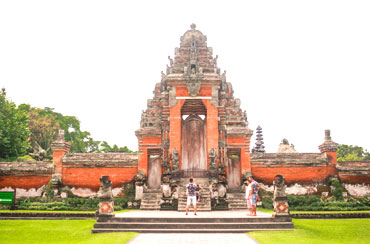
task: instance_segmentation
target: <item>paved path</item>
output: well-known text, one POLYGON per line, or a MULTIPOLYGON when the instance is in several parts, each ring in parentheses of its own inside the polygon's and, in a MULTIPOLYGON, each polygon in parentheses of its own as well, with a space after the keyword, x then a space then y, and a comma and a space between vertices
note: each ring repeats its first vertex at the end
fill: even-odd
MULTIPOLYGON (((225 233, 221 234, 213 233, 172 233, 164 234, 162 233, 158 234, 144 233, 139 235, 127 243, 132 244, 228 244, 232 243, 239 244, 254 244, 258 243, 248 235, 243 233, 225 233)), ((196 217, 193 212, 189 212, 189 216, 185 216, 185 212, 171 211, 133 211, 116 214, 116 217, 152 217, 175 218, 250 218, 254 218, 256 217, 247 216, 247 210, 236 210, 232 211, 220 211, 198 212, 196 217)), ((263 212, 257 212, 258 217, 271 217, 271 215, 263 212)))
POLYGON ((228 244, 232 243, 237 244, 254 244, 259 243, 246 234, 140 234, 132 240, 127 243, 130 244, 228 244))

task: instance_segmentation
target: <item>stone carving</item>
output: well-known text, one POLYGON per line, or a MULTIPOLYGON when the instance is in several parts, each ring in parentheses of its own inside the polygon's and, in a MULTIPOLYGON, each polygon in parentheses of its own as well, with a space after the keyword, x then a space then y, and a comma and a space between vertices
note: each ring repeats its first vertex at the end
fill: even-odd
POLYGON ((336 152, 338 147, 338 144, 332 141, 330 133, 330 130, 325 130, 325 138, 324 143, 319 146, 320 151, 323 152, 336 152))
POLYGON ((169 57, 171 56, 168 56, 168 59, 170 63, 170 66, 174 65, 173 64, 173 59, 169 57))
POLYGON ((217 165, 216 161, 217 157, 217 151, 213 148, 212 148, 209 153, 209 165, 210 171, 216 172, 217 170, 217 165))
POLYGON ((100 180, 101 184, 101 185, 98 192, 99 201, 98 210, 99 215, 109 216, 113 216, 114 214, 114 205, 112 189, 112 183, 108 176, 102 176, 100 180))
POLYGON ((192 66, 190 77, 189 75, 186 79, 186 85, 190 96, 194 97, 197 96, 200 90, 201 81, 200 83, 200 81, 201 77, 196 74, 196 69, 193 67, 192 66))
POLYGON ((179 171, 179 156, 178 152, 176 148, 174 148, 172 152, 172 172, 176 172, 179 171))
POLYGON ((140 171, 139 171, 137 175, 134 177, 135 183, 135 185, 142 186, 146 183, 146 177, 144 172, 140 171))
POLYGON ((279 146, 277 154, 278 153, 297 153, 295 149, 294 150, 294 146, 293 144, 289 144, 288 140, 284 138, 281 142, 279 146))
POLYGON ((287 199, 285 180, 283 176, 281 175, 276 175, 274 178, 273 184, 274 188, 274 193, 273 200, 274 212, 273 216, 275 217, 284 216, 289 216, 289 212, 288 197, 287 199))

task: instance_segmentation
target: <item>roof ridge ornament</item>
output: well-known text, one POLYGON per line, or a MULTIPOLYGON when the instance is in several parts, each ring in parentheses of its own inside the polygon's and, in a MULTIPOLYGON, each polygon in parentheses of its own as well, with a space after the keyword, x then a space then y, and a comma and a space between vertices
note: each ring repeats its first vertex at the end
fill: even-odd
POLYGON ((196 28, 196 26, 193 22, 190 27, 191 27, 192 30, 195 30, 196 28))

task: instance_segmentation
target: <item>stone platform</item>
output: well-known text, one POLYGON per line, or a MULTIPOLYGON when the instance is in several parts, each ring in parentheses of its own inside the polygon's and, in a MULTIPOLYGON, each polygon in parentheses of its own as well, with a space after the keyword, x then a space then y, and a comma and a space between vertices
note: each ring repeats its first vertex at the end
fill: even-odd
POLYGON ((257 212, 257 216, 247 216, 247 211, 221 211, 199 212, 196 217, 192 211, 186 216, 184 212, 172 211, 133 211, 129 212, 121 213, 112 218, 98 218, 91 233, 116 232, 129 232, 152 233, 244 233, 249 231, 268 230, 288 230, 295 229, 290 217, 284 217, 274 218, 269 214, 261 212, 257 212))

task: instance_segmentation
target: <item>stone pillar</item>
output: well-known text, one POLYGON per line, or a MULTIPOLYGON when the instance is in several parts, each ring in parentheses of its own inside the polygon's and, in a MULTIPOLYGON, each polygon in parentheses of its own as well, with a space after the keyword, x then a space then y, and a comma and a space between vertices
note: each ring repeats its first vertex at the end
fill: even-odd
POLYGON ((328 172, 327 171, 329 177, 330 176, 337 175, 337 171, 336 167, 337 161, 337 152, 338 144, 332 141, 331 136, 330 130, 325 130, 325 138, 324 143, 319 146, 319 149, 321 153, 325 153, 328 159, 329 163, 328 172))
POLYGON ((97 212, 98 213, 98 217, 113 217, 114 215, 114 203, 112 189, 112 182, 109 178, 109 176, 102 176, 100 180, 101 184, 101 185, 98 192, 99 202, 98 208, 99 208, 97 212))
POLYGON ((51 148, 53 152, 53 159, 54 171, 52 177, 53 186, 59 186, 62 182, 62 159, 65 154, 69 152, 71 146, 70 143, 66 142, 64 136, 64 130, 59 130, 59 134, 57 140, 51 143, 51 148))
MULTIPOLYGON (((211 103, 211 100, 207 99, 201 99, 204 104, 207 110, 207 118, 206 116, 207 122, 206 120, 207 126, 206 125, 207 134, 206 132, 207 138, 207 154, 208 152, 208 155, 212 148, 216 149, 217 151, 218 147, 219 136, 218 123, 218 108, 211 103)), ((209 161, 208 159, 208 170, 209 168, 209 161)))
POLYGON ((283 176, 281 175, 276 175, 273 182, 274 188, 273 204, 274 210, 273 217, 285 217, 290 215, 289 212, 288 197, 287 199, 285 180, 283 176))

